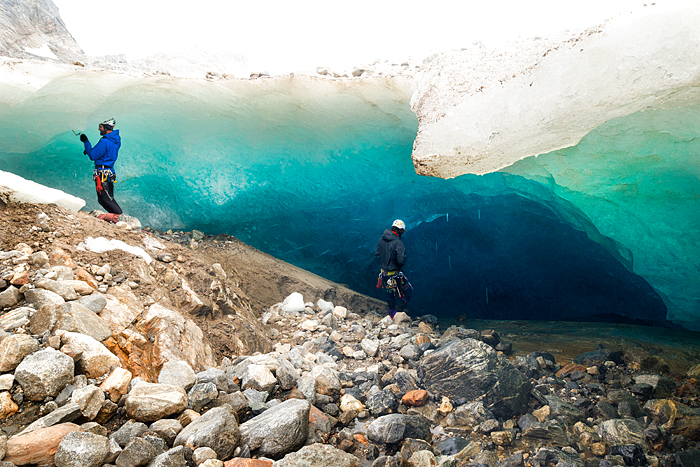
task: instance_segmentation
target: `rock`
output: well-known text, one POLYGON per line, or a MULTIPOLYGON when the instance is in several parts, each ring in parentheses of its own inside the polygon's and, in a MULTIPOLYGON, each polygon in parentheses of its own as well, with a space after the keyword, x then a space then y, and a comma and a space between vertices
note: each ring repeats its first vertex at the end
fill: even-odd
POLYGON ((601 345, 594 351, 584 353, 574 358, 573 363, 581 365, 590 366, 597 362, 604 363, 607 361, 612 361, 618 364, 622 364, 623 360, 620 355, 619 352, 606 349, 601 345))
POLYGON ((138 467, 146 464, 156 457, 157 453, 156 448, 143 438, 132 438, 127 444, 117 458, 115 464, 118 467, 138 467))
POLYGON ((63 438, 70 433, 81 431, 80 427, 72 423, 65 423, 50 427, 44 428, 25 434, 15 436, 7 440, 7 448, 4 460, 6 462, 12 462, 14 465, 19 466, 30 464, 45 465, 54 465, 54 457, 58 447, 63 438))
POLYGON ((300 447, 307 438, 308 430, 310 404, 306 400, 290 399, 271 408, 259 415, 247 421, 240 426, 241 441, 249 446, 252 451, 256 451, 258 455, 269 456, 281 456, 300 447))
POLYGON ((15 402, 14 402, 10 393, 4 391, 0 393, 0 420, 4 420, 16 413, 20 409, 15 402))
POLYGON ((585 420, 586 416, 585 412, 571 404, 555 396, 548 395, 544 397, 548 401, 551 411, 552 417, 559 417, 569 426, 573 426, 576 422, 585 420))
POLYGON ((213 383, 219 391, 229 392, 229 388, 230 382, 229 378, 224 371, 216 368, 210 368, 206 370, 196 374, 196 383, 213 383))
POLYGON ((414 344, 408 344, 403 346, 399 352, 399 355, 406 360, 415 360, 419 359, 422 353, 419 347, 414 344))
POLYGON ((114 440, 122 449, 131 439, 142 436, 149 428, 143 423, 129 420, 110 436, 110 439, 114 440))
POLYGON ((75 292, 81 296, 86 296, 91 294, 97 290, 92 287, 89 283, 82 280, 66 280, 62 282, 68 286, 72 288, 75 292))
POLYGON ((182 431, 183 427, 178 420, 170 419, 162 419, 152 423, 148 430, 154 432, 158 436, 165 440, 168 445, 172 446, 178 434, 182 431))
POLYGON ((608 420, 600 424, 598 428, 598 434, 608 445, 627 444, 633 444, 646 445, 646 441, 643 429, 636 420, 629 419, 615 419, 608 420))
POLYGON ((394 324, 399 325, 410 325, 412 321, 408 314, 404 312, 398 312, 394 315, 393 322, 394 324))
POLYGON ((279 367, 276 372, 276 378, 282 390, 287 390, 291 389, 296 385, 299 378, 299 373, 289 361, 283 358, 279 358, 279 367))
POLYGON ((436 443, 434 449, 439 453, 445 456, 453 456, 457 454, 469 445, 469 441, 461 437, 457 436, 452 436, 439 441, 436 443))
POLYGON ((518 419, 518 425, 521 429, 522 437, 525 439, 543 442, 554 445, 563 446, 568 446, 568 439, 563 427, 556 421, 552 421, 545 423, 540 422, 531 414, 527 414, 518 419))
POLYGON ((56 322, 55 329, 78 333, 87 335, 100 342, 104 341, 112 335, 112 330, 106 322, 85 306, 78 302, 70 302, 56 307, 56 322))
POLYGON ((354 411, 357 413, 361 412, 366 409, 361 402, 351 395, 347 393, 341 397, 340 402, 340 410, 343 412, 347 412, 354 411))
POLYGON ((239 458, 234 458, 224 463, 224 467, 271 467, 274 465, 272 461, 268 460, 261 459, 239 458))
POLYGON ((30 314, 33 310, 28 307, 20 307, 4 314, 0 319, 0 329, 9 332, 16 330, 16 329, 24 326, 30 322, 30 314))
POLYGON ((342 386, 338 377, 335 371, 325 366, 317 366, 310 372, 310 376, 314 378, 315 382, 316 390, 319 394, 327 395, 335 399, 339 397, 342 389, 342 386))
POLYGON ((187 396, 184 389, 175 386, 149 383, 142 383, 132 389, 126 397, 125 406, 128 416, 138 421, 152 422, 181 412, 186 408, 188 403, 187 396))
POLYGON ((64 332, 61 334, 62 343, 82 351, 82 356, 77 364, 78 370, 86 375, 90 378, 96 379, 111 372, 115 368, 120 366, 119 358, 113 354, 101 343, 92 337, 82 334, 71 332, 64 332))
POLYGON ((68 403, 33 422, 18 434, 26 434, 30 432, 60 424, 74 421, 79 418, 82 414, 78 405, 73 403, 68 403))
POLYGON ((22 387, 25 397, 33 401, 40 401, 48 397, 55 397, 65 386, 73 381, 74 373, 74 361, 66 355, 51 348, 39 351, 25 357, 15 370, 15 379, 22 387))
POLYGON ((188 363, 182 360, 167 361, 161 369, 158 378, 158 383, 180 387, 188 391, 196 382, 195 372, 188 363))
POLYGON ((514 437, 512 432, 508 431, 494 431, 489 434, 491 438, 495 445, 502 446, 506 446, 510 445, 513 441, 514 437))
POLYGON ((71 402, 77 404, 80 408, 81 412, 89 421, 96 417, 103 405, 105 400, 104 393, 100 389, 93 385, 89 385, 75 390, 74 390, 71 398, 71 402))
POLYGON ((121 397, 128 392, 129 383, 131 383, 132 375, 129 371, 122 368, 115 368, 112 372, 100 385, 100 389, 109 395, 110 400, 115 403, 119 401, 121 397))
POLYGON ((188 465, 185 459, 184 452, 184 448, 181 446, 177 446, 155 457, 146 467, 187 467, 188 465))
POLYGON ((303 312, 305 309, 305 305, 302 294, 295 292, 285 298, 281 305, 280 310, 285 314, 289 314, 303 312))
POLYGON ((435 457, 433 453, 427 450, 422 450, 415 453, 409 458, 408 462, 410 466, 417 467, 432 467, 437 465, 435 457))
POLYGON ((658 400, 650 400, 644 405, 645 412, 650 414, 656 424, 661 425, 664 429, 683 436, 686 438, 694 440, 700 439, 700 410, 695 408, 691 408, 681 403, 666 399, 660 399, 658 400))
POLYGON ((308 445, 316 443, 322 443, 328 440, 333 425, 331 422, 329 416, 311 404, 309 415, 309 422, 308 435, 305 444, 308 445))
POLYGON ((45 305, 52 305, 57 306, 65 303, 65 300, 59 295, 48 290, 35 288, 27 290, 24 295, 25 297, 26 304, 38 310, 45 305))
POLYGON ((198 412, 213 401, 220 395, 216 387, 213 383, 198 383, 193 386, 187 394, 188 402, 188 407, 198 412))
POLYGON ((264 365, 251 364, 247 366, 245 374, 242 379, 242 384, 241 388, 245 390, 249 388, 270 393, 274 392, 274 390, 277 384, 277 380, 270 370, 264 365))
POLYGON ((275 463, 275 467, 304 467, 308 466, 321 467, 361 467, 362 464, 358 458, 350 454, 325 444, 314 444, 304 447, 296 452, 288 454, 281 460, 275 463))
POLYGON ((367 432, 369 439, 376 443, 389 444, 397 443, 407 438, 421 439, 429 442, 432 438, 429 424, 423 417, 411 415, 393 414, 383 416, 378 418, 368 425, 367 432))
POLYGON ((675 391, 676 387, 676 383, 669 377, 658 375, 637 375, 635 378, 635 382, 639 384, 644 383, 649 384, 653 389, 652 397, 655 399, 666 399, 671 397, 675 391))
POLYGON ((200 447, 193 450, 192 456, 192 461, 197 465, 199 465, 207 460, 213 459, 217 459, 217 455, 215 451, 208 447, 200 447))
POLYGON ((49 259, 48 254, 44 251, 39 251, 30 255, 30 264, 40 267, 45 266, 49 264, 49 259))
POLYGON ((13 286, 11 286, 6 289, 0 293, 0 309, 9 308, 13 307, 19 303, 22 298, 22 294, 20 294, 19 289, 13 286))
POLYGON ((110 443, 107 437, 91 433, 79 432, 75 431, 67 434, 61 441, 56 451, 55 458, 56 467, 100 467, 110 452, 110 443))
POLYGON ((378 391, 369 397, 368 397, 365 405, 372 415, 376 417, 397 412, 398 406, 398 402, 394 393, 389 390, 378 391))
POLYGON ((102 312, 105 307, 106 307, 108 302, 104 295, 97 293, 93 293, 87 296, 82 297, 77 301, 96 314, 102 312))
POLYGON ((77 300, 79 296, 72 287, 68 286, 65 282, 46 279, 41 279, 34 282, 35 287, 53 292, 62 297, 66 301, 73 300, 77 300))
POLYGON ((379 341, 376 339, 372 339, 364 338, 360 343, 362 349, 368 357, 373 357, 377 354, 379 347, 379 341))
POLYGON ((495 417, 493 413, 485 407, 482 402, 474 402, 461 405, 455 409, 454 415, 457 425, 466 425, 475 428, 486 420, 494 419, 495 417))
POLYGON ((420 362, 418 370, 422 380, 427 382, 426 389, 446 395, 453 399, 462 398, 469 400, 481 399, 488 408, 498 417, 506 419, 525 412, 528 408, 531 386, 527 378, 510 364, 506 358, 484 343, 476 340, 468 338, 460 341, 454 341, 423 358, 420 362))
POLYGON ((335 306, 333 310, 333 314, 339 319, 343 319, 347 318, 348 312, 346 308, 341 306, 335 306))
POLYGON ((424 406, 428 398, 428 392, 424 390, 420 389, 407 392, 402 398, 401 402, 405 405, 410 406, 424 406))
POLYGON ((15 334, 7 337, 0 342, 0 372, 6 372, 14 370, 26 356, 37 351, 39 346, 38 342, 34 339, 27 335, 21 334, 15 334))

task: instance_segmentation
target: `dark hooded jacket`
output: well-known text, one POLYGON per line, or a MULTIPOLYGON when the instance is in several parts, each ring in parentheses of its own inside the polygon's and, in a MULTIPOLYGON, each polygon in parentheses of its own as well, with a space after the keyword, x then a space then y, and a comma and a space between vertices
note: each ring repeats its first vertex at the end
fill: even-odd
POLYGON ((381 266, 384 271, 400 270, 405 263, 406 259, 405 248, 399 236, 390 229, 386 229, 379 241, 374 254, 380 258, 381 266))

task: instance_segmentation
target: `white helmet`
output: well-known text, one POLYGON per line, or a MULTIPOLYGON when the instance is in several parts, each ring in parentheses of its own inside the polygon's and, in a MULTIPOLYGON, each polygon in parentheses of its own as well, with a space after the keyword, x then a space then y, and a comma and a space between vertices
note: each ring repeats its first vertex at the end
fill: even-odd
POLYGON ((101 123, 102 126, 107 125, 113 128, 116 124, 116 122, 114 118, 111 118, 101 123))
POLYGON ((402 220, 398 219, 393 222, 392 227, 395 227, 399 229, 404 230, 406 229, 405 224, 402 220))

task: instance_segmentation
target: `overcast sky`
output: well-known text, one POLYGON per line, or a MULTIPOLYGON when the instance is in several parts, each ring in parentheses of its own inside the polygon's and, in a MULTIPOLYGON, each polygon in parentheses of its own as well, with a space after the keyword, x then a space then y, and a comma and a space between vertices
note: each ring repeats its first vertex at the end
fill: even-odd
POLYGON ((292 71, 319 66, 347 67, 380 59, 402 60, 411 56, 421 59, 436 51, 445 51, 469 46, 477 40, 490 44, 499 41, 523 38, 591 27, 614 15, 648 3, 640 0, 421 0, 355 0, 340 2, 329 0, 266 0, 199 0, 195 2, 176 2, 161 0, 123 0, 112 2, 96 2, 92 0, 54 0, 67 27, 83 50, 89 55, 126 54, 129 60, 160 52, 175 53, 195 48, 217 53, 226 52, 246 55, 251 63, 275 72, 292 71))

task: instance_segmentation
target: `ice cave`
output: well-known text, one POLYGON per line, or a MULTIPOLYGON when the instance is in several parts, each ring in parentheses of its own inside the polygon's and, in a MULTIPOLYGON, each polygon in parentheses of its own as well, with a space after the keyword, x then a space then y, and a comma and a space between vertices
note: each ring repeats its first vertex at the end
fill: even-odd
MULTIPOLYGON (((298 75, 252 80, 187 80, 164 76, 139 77, 72 67, 26 80, 22 66, 7 72, 0 88, 0 168, 87 200, 86 210, 98 208, 91 179, 91 165, 74 133, 83 131, 96 142, 98 121, 116 117, 123 142, 118 164, 116 194, 123 209, 156 229, 198 229, 210 235, 227 233, 277 257, 362 292, 382 298, 374 288, 379 265, 373 254, 379 235, 398 217, 409 226, 404 238, 409 257, 405 271, 416 290, 409 308, 411 314, 494 319, 592 320, 678 326, 700 331, 700 261, 698 204, 700 200, 700 122, 698 28, 693 25, 684 50, 673 54, 669 70, 686 58, 685 76, 658 96, 627 95, 581 121, 572 117, 581 98, 595 107, 590 94, 570 101, 567 87, 543 109, 555 125, 538 132, 528 126, 514 138, 495 137, 519 144, 520 156, 482 175, 446 172, 447 179, 417 175, 415 168, 430 161, 430 150, 416 158, 415 150, 426 146, 475 147, 467 127, 466 108, 484 103, 468 99, 444 112, 450 119, 423 128, 410 106, 415 84, 408 78, 384 77, 342 80, 298 75), (568 106, 560 113, 551 114, 559 104, 568 106)), ((515 125, 516 107, 538 99, 522 90, 525 76, 514 78, 511 92, 507 85, 481 93, 491 98, 490 117, 477 125, 486 142, 499 112, 508 114, 507 125, 515 125), (503 100, 506 110, 496 107, 503 100)), ((590 46, 581 69, 590 65, 621 38, 593 33, 590 46)), ((561 49, 532 73, 540 73, 561 62, 573 66, 578 48, 561 49)), ((657 56, 653 66, 664 68, 663 60, 657 56)), ((556 79, 544 84, 557 87, 556 79)))

